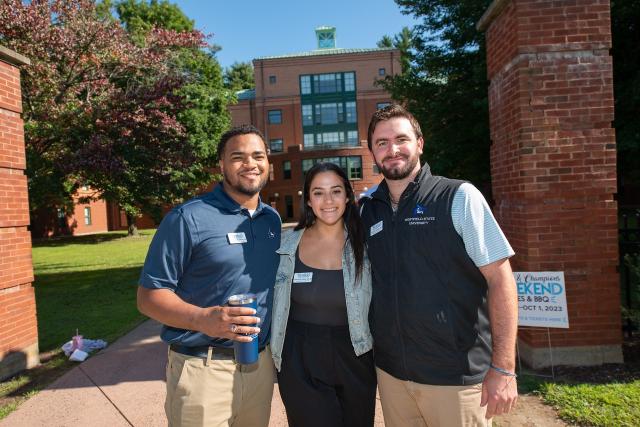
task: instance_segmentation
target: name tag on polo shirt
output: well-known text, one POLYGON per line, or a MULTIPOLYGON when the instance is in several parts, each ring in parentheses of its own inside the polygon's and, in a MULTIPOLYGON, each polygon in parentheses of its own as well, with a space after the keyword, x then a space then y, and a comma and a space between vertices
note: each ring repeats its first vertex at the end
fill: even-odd
POLYGON ((228 233, 227 236, 230 244, 242 244, 247 242, 247 240, 246 236, 244 232, 239 232, 241 233, 228 233))
POLYGON ((383 221, 381 221, 371 226, 370 231, 370 236, 373 236, 383 230, 383 221))
POLYGON ((294 273, 293 282, 294 283, 311 283, 312 281, 313 276, 313 272, 303 272, 299 273, 294 273))

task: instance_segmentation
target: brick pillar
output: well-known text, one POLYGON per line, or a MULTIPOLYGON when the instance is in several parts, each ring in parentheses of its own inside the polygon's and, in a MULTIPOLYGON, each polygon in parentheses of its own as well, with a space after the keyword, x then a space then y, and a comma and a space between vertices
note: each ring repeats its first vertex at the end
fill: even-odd
POLYGON ((26 166, 22 114, 19 65, 29 65, 29 60, 23 56, 0 46, 0 380, 39 363, 36 311, 34 290, 31 285, 33 278, 30 234, 27 228, 29 224, 29 215, 27 181, 24 171, 26 166))
MULTIPOLYGON (((476 27, 486 33, 491 139, 491 166, 496 215, 517 253, 512 265, 516 271, 564 271, 570 329, 551 329, 551 342, 554 364, 591 365, 622 361, 618 258, 616 186, 616 151, 614 130, 611 125, 614 118, 609 0, 553 1, 531 0, 494 0, 476 27)), ((520 329, 519 334, 519 353, 531 366, 540 367, 549 365, 547 329, 520 329)))

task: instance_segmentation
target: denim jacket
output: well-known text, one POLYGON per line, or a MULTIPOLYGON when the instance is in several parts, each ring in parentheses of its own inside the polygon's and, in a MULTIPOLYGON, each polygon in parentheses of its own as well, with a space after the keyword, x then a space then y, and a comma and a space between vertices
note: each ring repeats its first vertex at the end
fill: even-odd
MULTIPOLYGON (((347 240, 342 255, 342 267, 348 320, 351 339, 355 354, 359 356, 372 349, 373 340, 369 329, 368 314, 372 294, 370 266, 366 252, 362 272, 356 285, 355 280, 355 261, 350 244, 347 240)), ((283 235, 282 245, 276 252, 281 256, 275 282, 270 346, 276 368, 280 371, 282 360, 282 355, 291 301, 291 287, 295 264, 295 254, 304 230, 296 230, 283 235)))

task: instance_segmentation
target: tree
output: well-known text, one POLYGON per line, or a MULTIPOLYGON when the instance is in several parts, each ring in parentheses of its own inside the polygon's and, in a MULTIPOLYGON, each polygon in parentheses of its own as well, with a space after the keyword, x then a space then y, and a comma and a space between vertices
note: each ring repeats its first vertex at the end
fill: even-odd
MULTIPOLYGON (((197 47, 190 47, 179 49, 174 65, 179 74, 186 76, 187 82, 176 93, 189 102, 184 108, 176 113, 177 120, 184 128, 189 140, 189 144, 196 158, 200 159, 197 166, 185 171, 182 180, 186 184, 180 189, 180 194, 187 195, 203 185, 209 184, 213 179, 211 168, 215 162, 217 144, 222 133, 228 128, 230 121, 227 105, 234 99, 232 94, 224 89, 222 70, 214 55, 218 47, 210 44, 207 52, 197 47)), ((194 31, 194 22, 185 16, 179 7, 164 0, 160 1, 152 0, 148 3, 144 0, 124 0, 116 3, 115 9, 121 22, 136 41, 144 41, 149 32, 159 28, 178 31, 194 31)), ((173 204, 181 199, 162 201, 166 204, 173 204)), ((156 205, 155 211, 159 212, 161 207, 156 205)))
MULTIPOLYGON (((640 121, 638 117, 640 110, 640 3, 618 0, 612 0, 611 5, 612 35, 612 52, 614 63, 613 69, 615 100, 615 123, 618 157, 618 176, 621 187, 636 188, 640 187, 640 121)), ((634 200, 630 200, 626 203, 639 203, 637 194, 634 200)))
MULTIPOLYGON (((206 108, 209 104, 226 105, 225 95, 209 93, 207 99, 191 99, 188 84, 199 83, 200 71, 187 74, 180 65, 182 51, 206 46, 204 35, 197 31, 176 31, 154 27, 135 43, 126 31, 91 0, 35 0, 25 4, 20 0, 0 1, 0 39, 3 44, 28 56, 33 64, 23 70, 23 94, 27 164, 31 208, 67 206, 80 185, 88 185, 97 191, 95 196, 118 203, 127 213, 130 233, 135 233, 135 218, 143 210, 153 210, 164 204, 180 200, 194 191, 196 185, 205 184, 216 145, 196 138, 179 118, 191 107, 206 108)), ((194 129, 200 123, 194 118, 190 121, 194 129)))
POLYGON ((194 30, 194 21, 190 19, 180 10, 178 6, 170 3, 166 0, 150 0, 148 3, 143 0, 123 0, 116 3, 115 7, 118 17, 123 24, 126 30, 131 34, 135 35, 140 39, 144 39, 147 33, 154 28, 162 28, 179 32, 194 30))
POLYGON ((225 87, 234 92, 245 89, 251 89, 255 88, 253 65, 249 62, 234 62, 230 67, 225 70, 224 79, 225 87))
POLYGON ((406 26, 402 28, 400 33, 396 34, 393 38, 385 34, 377 44, 378 47, 395 48, 400 50, 401 56, 401 65, 402 73, 406 73, 410 67, 411 55, 410 50, 412 46, 412 34, 410 29, 406 26))
POLYGON ((477 32, 475 25, 491 1, 487 0, 462 0, 454 2, 443 0, 395 0, 404 14, 411 14, 422 21, 411 30, 411 40, 409 52, 410 65, 404 74, 397 76, 389 76, 380 83, 392 94, 393 98, 406 104, 421 124, 425 137, 424 160, 428 161, 435 173, 470 180, 486 191, 490 180, 489 150, 490 146, 484 33, 477 32))

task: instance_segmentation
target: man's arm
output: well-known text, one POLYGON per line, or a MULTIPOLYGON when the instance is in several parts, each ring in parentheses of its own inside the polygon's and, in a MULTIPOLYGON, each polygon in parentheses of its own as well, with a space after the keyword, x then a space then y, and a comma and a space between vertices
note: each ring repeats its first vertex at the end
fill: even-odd
POLYGON ((172 291, 168 289, 150 289, 139 286, 137 294, 137 305, 140 312, 166 325, 182 329, 198 331, 212 337, 229 339, 244 342, 251 342, 252 338, 241 334, 256 334, 261 330, 257 327, 241 326, 245 325, 258 324, 261 320, 253 315, 257 312, 253 309, 246 307, 226 307, 216 306, 203 308, 187 303, 172 291), (232 333, 231 328, 233 324, 240 326, 232 333))
MULTIPOLYGON (((479 268, 488 283, 488 304, 492 335, 493 348, 492 365, 500 369, 511 373, 515 372, 515 346, 517 335, 518 310, 516 286, 509 261, 505 258, 479 268)), ((486 419, 509 412, 516 402, 517 398, 517 384, 515 376, 510 376, 500 372, 494 368, 490 368, 483 382, 481 406, 487 405, 486 419)))

